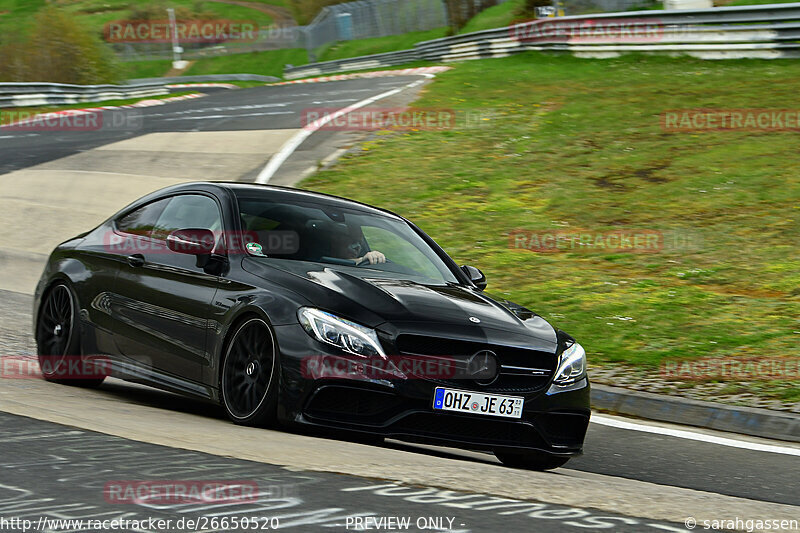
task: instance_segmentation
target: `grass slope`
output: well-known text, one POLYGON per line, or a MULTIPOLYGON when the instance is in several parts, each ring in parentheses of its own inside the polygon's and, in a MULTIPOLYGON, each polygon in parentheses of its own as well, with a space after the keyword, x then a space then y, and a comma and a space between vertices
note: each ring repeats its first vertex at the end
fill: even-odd
POLYGON ((466 25, 458 33, 468 33, 482 30, 498 28, 507 26, 519 17, 514 12, 523 5, 523 0, 509 0, 505 2, 489 8, 483 11, 468 21, 466 25))
POLYGON ((410 49, 418 42, 444 37, 447 33, 447 27, 430 30, 390 36, 333 43, 319 54, 318 61, 326 61, 401 50, 410 49))
POLYGON ((198 60, 182 74, 189 75, 223 74, 230 73, 249 73, 282 77, 283 68, 285 64, 298 65, 308 63, 305 49, 282 49, 278 50, 254 53, 238 54, 198 60))
MULTIPOLYGON (((476 113, 482 118, 450 130, 384 134, 367 144, 363 154, 345 157, 336 168, 322 172, 302 183, 306 188, 333 193, 396 210, 419 224, 460 262, 482 267, 489 279, 489 291, 528 306, 578 338, 587 348, 593 364, 622 362, 655 369, 665 359, 710 356, 798 356, 800 336, 800 249, 795 241, 800 232, 800 156, 797 132, 756 132, 668 133, 660 128, 661 111, 685 108, 793 108, 800 79, 800 64, 788 61, 712 61, 634 56, 611 60, 583 60, 571 57, 529 53, 501 59, 464 62, 438 77, 417 105, 476 113), (678 239, 659 253, 536 253, 509 247, 509 232, 519 228, 534 230, 581 229, 594 232, 624 229, 653 229, 678 239)), ((786 398, 800 398, 795 382, 768 384, 769 393, 786 398)))

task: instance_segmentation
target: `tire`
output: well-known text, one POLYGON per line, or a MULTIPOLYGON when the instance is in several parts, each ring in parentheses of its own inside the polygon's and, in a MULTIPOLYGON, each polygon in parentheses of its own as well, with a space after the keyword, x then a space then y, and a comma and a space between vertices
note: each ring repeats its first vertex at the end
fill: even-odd
POLYGON ((42 302, 37 319, 36 334, 37 354, 43 378, 49 382, 86 387, 97 387, 104 381, 105 377, 101 372, 91 372, 92 376, 100 375, 101 377, 81 378, 69 368, 71 364, 81 372, 90 371, 91 367, 85 363, 89 360, 82 356, 80 342, 77 299, 70 288, 64 282, 58 282, 48 290, 42 302), (76 362, 80 366, 74 366, 76 362))
POLYGON ((569 461, 570 457, 557 456, 536 452, 528 452, 518 453, 494 451, 495 455, 504 465, 508 467, 542 471, 550 470, 564 466, 569 461))
POLYGON ((222 360, 219 386, 221 403, 228 417, 235 423, 241 425, 262 427, 274 424, 276 420, 279 384, 279 356, 273 332, 267 323, 259 318, 254 317, 245 320, 238 325, 226 346, 222 360))

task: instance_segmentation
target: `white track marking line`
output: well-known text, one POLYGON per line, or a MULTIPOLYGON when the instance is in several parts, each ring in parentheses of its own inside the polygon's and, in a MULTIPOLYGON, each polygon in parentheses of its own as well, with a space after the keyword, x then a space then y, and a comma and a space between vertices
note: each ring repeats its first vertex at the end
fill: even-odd
POLYGON ((355 98, 347 98, 349 99, 329 100, 318 100, 310 102, 310 103, 316 105, 337 103, 354 102, 358 100, 355 98))
POLYGON ((590 422, 600 425, 622 429, 656 434, 710 443, 725 446, 750 450, 796 456, 800 456, 800 449, 783 446, 764 444, 705 434, 691 431, 647 425, 637 423, 601 415, 593 414, 590 422))
MULTIPOLYGON (((255 179, 255 183, 262 184, 267 184, 279 168, 302 143, 306 139, 312 134, 317 131, 327 123, 355 110, 370 104, 374 102, 397 94, 405 89, 415 87, 423 83, 426 80, 418 80, 403 86, 377 95, 366 99, 341 109, 332 114, 326 116, 305 127, 298 132, 283 145, 278 152, 274 154, 264 168, 255 179)), ((428 78, 433 78, 434 74, 420 74, 428 78)))
POLYGON ((209 120, 213 120, 229 118, 239 118, 259 116, 267 116, 280 115, 295 114, 295 111, 277 111, 273 112, 252 113, 240 114, 214 115, 207 115, 191 117, 189 116, 170 118, 163 119, 163 121, 188 121, 209 120))

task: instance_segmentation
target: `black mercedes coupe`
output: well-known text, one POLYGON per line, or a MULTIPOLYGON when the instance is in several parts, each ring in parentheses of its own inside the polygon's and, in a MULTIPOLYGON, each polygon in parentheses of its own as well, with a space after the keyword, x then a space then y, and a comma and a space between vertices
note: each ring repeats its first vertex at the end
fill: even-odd
POLYGON ((385 437, 491 451, 506 465, 542 470, 559 467, 581 452, 590 414, 585 350, 575 340, 523 306, 487 294, 485 276, 474 266, 458 266, 427 234, 399 215, 349 200, 300 190, 247 184, 202 182, 178 185, 154 192, 131 204, 94 229, 61 244, 51 254, 35 293, 34 328, 42 374, 50 381, 96 387, 108 375, 220 403, 233 422, 248 425, 284 423, 344 430, 379 439, 385 437))

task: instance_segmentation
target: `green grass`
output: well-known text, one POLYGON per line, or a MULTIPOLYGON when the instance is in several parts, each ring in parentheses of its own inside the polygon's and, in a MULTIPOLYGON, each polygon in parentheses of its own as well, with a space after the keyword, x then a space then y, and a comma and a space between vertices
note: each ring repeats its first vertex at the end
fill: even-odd
POLYGON ((183 75, 202 75, 213 74, 246 73, 282 77, 284 64, 300 65, 307 63, 307 55, 305 49, 283 49, 272 51, 247 53, 203 59, 199 60, 186 71, 183 75))
POLYGON ((490 292, 526 305, 580 340, 587 348, 593 364, 623 362, 651 369, 670 358, 798 355, 800 340, 800 232, 800 156, 797 132, 757 132, 669 133, 660 128, 661 111, 686 108, 796 108, 796 88, 800 82, 800 63, 747 60, 718 62, 679 58, 629 56, 611 60, 584 60, 571 57, 529 53, 501 59, 464 62, 436 78, 417 106, 471 112, 474 120, 450 130, 379 134, 361 154, 345 157, 338 166, 302 182, 305 188, 336 194, 395 210, 419 224, 461 264, 475 264, 487 274, 490 292), (691 242, 668 245, 659 253, 536 253, 509 247, 509 232, 519 228, 533 230, 578 229, 592 231, 653 229, 691 242))
POLYGON ((42 7, 46 5, 45 0, 0 0, 0 31, 3 31, 0 35, 0 43, 8 32, 17 31, 24 31, 30 26, 34 14, 42 7))
POLYGON ((122 77, 126 79, 151 78, 164 76, 172 67, 172 60, 160 60, 158 61, 138 61, 124 62, 120 63, 123 72, 122 77))
POLYGON ((482 30, 498 28, 507 26, 513 22, 517 17, 514 12, 523 4, 523 0, 508 0, 508 1, 489 8, 483 11, 468 21, 466 25, 458 33, 468 33, 482 30))
POLYGON ((443 27, 432 30, 382 37, 339 42, 330 45, 318 54, 318 61, 327 61, 408 49, 413 48, 416 43, 446 36, 447 28, 443 27))

